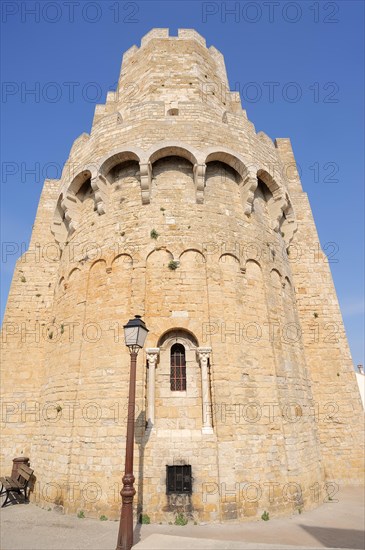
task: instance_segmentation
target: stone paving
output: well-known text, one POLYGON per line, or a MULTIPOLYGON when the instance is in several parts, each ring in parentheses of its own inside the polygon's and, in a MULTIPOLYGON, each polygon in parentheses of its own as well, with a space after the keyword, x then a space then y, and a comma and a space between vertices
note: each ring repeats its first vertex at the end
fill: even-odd
MULTIPOLYGON (((217 550, 276 549, 287 548, 304 549, 335 548, 359 550, 364 549, 364 487, 345 487, 338 494, 338 501, 329 502, 312 511, 284 519, 275 519, 265 522, 261 521, 225 524, 206 524, 181 526, 152 524, 135 526, 135 550, 183 550, 188 549, 217 550)), ((32 504, 17 504, 1 509, 1 550, 115 550, 118 528, 118 521, 100 521, 86 518, 80 519, 75 516, 68 516, 42 509, 32 504)))

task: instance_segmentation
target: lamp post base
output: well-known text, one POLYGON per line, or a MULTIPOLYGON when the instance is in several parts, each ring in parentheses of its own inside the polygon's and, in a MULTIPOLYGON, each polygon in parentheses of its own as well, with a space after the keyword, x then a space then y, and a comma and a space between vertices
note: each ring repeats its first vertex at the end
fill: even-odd
POLYGON ((133 545, 133 499, 136 492, 133 485, 134 485, 135 477, 130 474, 126 474, 123 478, 123 487, 121 491, 122 501, 121 517, 116 550, 130 550, 133 545))
POLYGON ((137 351, 131 352, 131 363, 128 408, 128 415, 126 441, 125 473, 122 479, 123 487, 120 493, 122 498, 122 505, 117 544, 116 550, 130 550, 133 545, 133 499, 136 492, 134 486, 135 478, 133 474, 134 437, 135 407, 136 364, 137 351))

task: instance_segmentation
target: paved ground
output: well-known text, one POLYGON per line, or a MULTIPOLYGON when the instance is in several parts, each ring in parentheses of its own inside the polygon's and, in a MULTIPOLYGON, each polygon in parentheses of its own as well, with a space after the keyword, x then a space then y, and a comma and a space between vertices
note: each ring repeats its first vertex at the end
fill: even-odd
MULTIPOLYGON (((304 548, 342 548, 360 550, 364 549, 364 487, 341 488, 337 496, 339 502, 330 502, 315 510, 285 519, 274 519, 267 521, 245 522, 240 524, 188 525, 183 527, 171 525, 137 525, 135 532, 136 550, 196 550, 227 550, 295 548, 297 550, 304 548)), ((1 509, 1 550, 115 550, 118 528, 118 522, 81 519, 43 510, 32 504, 18 504, 1 509)))

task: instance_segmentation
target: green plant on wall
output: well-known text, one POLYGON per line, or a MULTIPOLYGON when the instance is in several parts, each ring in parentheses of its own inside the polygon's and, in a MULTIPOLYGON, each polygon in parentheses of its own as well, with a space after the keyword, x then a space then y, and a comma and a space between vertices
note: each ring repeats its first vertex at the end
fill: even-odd
POLYGON ((150 518, 148 514, 141 514, 140 517, 140 523, 143 524, 149 524, 151 523, 150 518))
POLYGON ((179 265, 179 263, 177 261, 173 260, 171 260, 168 265, 168 268, 173 271, 177 269, 179 265))
POLYGON ((183 526, 184 526, 188 523, 188 519, 181 513, 180 513, 176 516, 174 524, 176 525, 183 526))

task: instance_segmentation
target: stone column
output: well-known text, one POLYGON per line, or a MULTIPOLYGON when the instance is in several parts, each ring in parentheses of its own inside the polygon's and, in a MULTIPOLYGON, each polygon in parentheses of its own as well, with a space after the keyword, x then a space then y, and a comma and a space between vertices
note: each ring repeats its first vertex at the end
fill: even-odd
POLYGON ((202 407, 203 419, 202 434, 213 434, 212 420, 211 409, 211 404, 209 386, 209 381, 208 362, 211 352, 212 351, 210 347, 202 347, 197 349, 197 353, 198 359, 200 363, 201 369, 202 400, 202 407))
POLYGON ((148 427, 151 428, 153 427, 155 419, 155 370, 159 354, 160 348, 147 348, 146 351, 147 359, 149 368, 148 381, 148 427))

